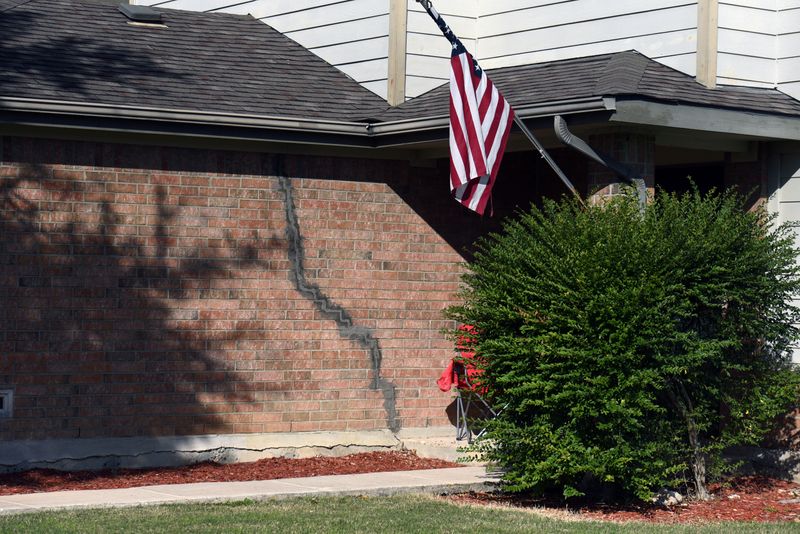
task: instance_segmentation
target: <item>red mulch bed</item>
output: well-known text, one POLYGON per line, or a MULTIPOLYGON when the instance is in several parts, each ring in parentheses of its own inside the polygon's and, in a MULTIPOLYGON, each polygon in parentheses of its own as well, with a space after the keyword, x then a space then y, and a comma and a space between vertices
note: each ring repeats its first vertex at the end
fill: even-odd
MULTIPOLYGON (((714 499, 710 501, 685 502, 677 506, 667 507, 646 504, 632 505, 619 505, 597 504, 571 508, 580 519, 619 522, 640 521, 655 523, 701 523, 727 521, 744 521, 763 522, 800 521, 800 485, 790 482, 758 476, 737 478, 725 485, 710 485, 714 499), (781 503, 790 500, 795 502, 781 503)), ((498 493, 473 493, 449 496, 456 502, 503 505, 518 507, 558 508, 558 504, 551 500, 530 498, 498 493)), ((565 509, 562 502, 560 509, 565 509)))
POLYGON ((223 464, 208 462, 174 468, 124 469, 93 471, 60 471, 49 469, 37 469, 16 473, 0 474, 0 495, 75 490, 126 488, 153 485, 208 482, 246 481, 331 475, 460 467, 460 464, 437 459, 421 458, 408 451, 362 453, 340 457, 318 457, 298 459, 270 458, 251 463, 223 464))

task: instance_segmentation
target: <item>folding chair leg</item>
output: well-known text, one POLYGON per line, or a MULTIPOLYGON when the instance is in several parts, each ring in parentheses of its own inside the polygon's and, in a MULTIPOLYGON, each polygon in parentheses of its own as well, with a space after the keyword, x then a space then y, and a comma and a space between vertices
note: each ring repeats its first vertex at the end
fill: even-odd
POLYGON ((464 406, 464 398, 459 390, 456 399, 456 440, 459 441, 466 439, 471 443, 471 434, 468 423, 467 416, 469 408, 469 399, 467 402, 467 407, 464 406))

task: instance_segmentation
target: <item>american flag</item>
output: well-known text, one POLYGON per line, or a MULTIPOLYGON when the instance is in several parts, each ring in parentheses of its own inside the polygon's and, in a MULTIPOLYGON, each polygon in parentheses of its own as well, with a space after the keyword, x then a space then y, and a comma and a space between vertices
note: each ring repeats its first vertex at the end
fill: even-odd
POLYGON ((514 116, 514 111, 471 55, 456 38, 451 59, 450 94, 450 168, 451 190, 454 197, 466 207, 482 215, 486 209, 503 155, 514 116))
POLYGON ((514 116, 513 109, 489 79, 433 6, 429 0, 417 0, 423 6, 452 45, 450 87, 450 121, 451 193, 460 203, 482 215, 491 197, 491 193, 502 158, 514 116))

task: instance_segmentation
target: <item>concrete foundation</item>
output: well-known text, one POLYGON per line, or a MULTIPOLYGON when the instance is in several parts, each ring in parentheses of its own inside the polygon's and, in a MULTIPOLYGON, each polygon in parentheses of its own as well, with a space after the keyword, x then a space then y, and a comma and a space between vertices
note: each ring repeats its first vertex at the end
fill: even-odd
POLYGON ((735 462, 740 462, 739 473, 746 475, 759 474, 792 481, 800 484, 800 451, 785 449, 770 449, 755 447, 736 447, 726 451, 726 458, 735 462))
POLYGON ((453 460, 457 457, 456 444, 452 427, 438 427, 425 429, 408 429, 396 434, 386 430, 340 432, 309 432, 262 434, 204 435, 192 436, 12 441, 0 444, 0 472, 12 472, 40 468, 49 468, 63 470, 87 470, 158 467, 184 465, 207 461, 223 463, 250 462, 265 458, 276 457, 296 458, 318 456, 339 456, 363 452, 408 449, 416 450, 420 456, 444 458, 453 460))

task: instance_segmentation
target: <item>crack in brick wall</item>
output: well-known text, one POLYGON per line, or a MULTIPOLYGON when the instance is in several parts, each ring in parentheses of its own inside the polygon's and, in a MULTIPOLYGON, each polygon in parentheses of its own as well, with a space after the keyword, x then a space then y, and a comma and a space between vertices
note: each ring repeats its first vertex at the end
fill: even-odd
POLYGON ((440 393, 434 382, 453 350, 440 331, 451 326, 440 310, 456 300, 462 259, 440 233, 458 224, 425 172, 409 174, 403 163, 343 158, 166 148, 0 137, 2 187, 0 191, 0 261, 5 275, 0 280, 0 386, 15 388, 14 417, 0 421, 0 441, 51 439, 87 439, 301 432, 394 430, 448 425, 449 396, 440 393))
POLYGON ((305 277, 303 240, 294 203, 291 179, 282 174, 282 160, 277 163, 278 170, 277 174, 280 190, 284 195, 284 203, 287 226, 288 255, 290 260, 292 280, 297 290, 305 297, 312 302, 324 317, 335 322, 341 337, 354 341, 369 353, 373 376, 370 388, 382 391, 387 427, 393 432, 400 431, 400 425, 397 412, 395 386, 388 380, 381 377, 382 354, 379 342, 368 328, 355 325, 351 316, 345 309, 331 300, 318 285, 309 282, 305 277))

